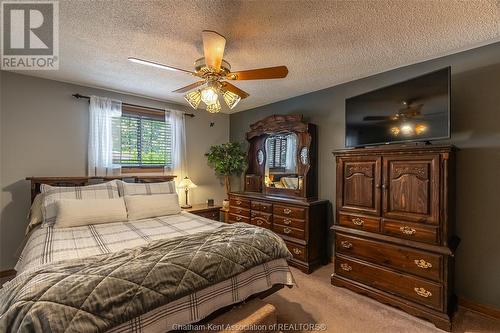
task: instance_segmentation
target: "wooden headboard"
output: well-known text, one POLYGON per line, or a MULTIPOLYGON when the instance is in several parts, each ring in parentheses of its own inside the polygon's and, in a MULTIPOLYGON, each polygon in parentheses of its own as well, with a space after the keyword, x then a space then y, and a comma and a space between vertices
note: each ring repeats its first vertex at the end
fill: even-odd
POLYGON ((29 177, 25 178, 31 182, 31 201, 32 203, 36 195, 40 193, 40 188, 41 184, 45 184, 55 186, 66 186, 70 187, 79 186, 83 186, 91 184, 95 184, 117 179, 128 182, 139 183, 149 183, 164 182, 172 180, 177 176, 173 175, 129 175, 125 176, 90 177, 29 177))

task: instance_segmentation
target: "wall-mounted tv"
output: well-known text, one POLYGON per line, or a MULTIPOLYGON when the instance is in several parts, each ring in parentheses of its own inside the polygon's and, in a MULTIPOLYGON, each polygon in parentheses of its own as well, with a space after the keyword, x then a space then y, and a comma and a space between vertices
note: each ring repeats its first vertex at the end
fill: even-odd
POLYGON ((450 88, 451 68, 447 67, 409 80, 346 99, 346 137, 345 141, 346 147, 355 147, 413 141, 427 141, 450 138, 450 88))

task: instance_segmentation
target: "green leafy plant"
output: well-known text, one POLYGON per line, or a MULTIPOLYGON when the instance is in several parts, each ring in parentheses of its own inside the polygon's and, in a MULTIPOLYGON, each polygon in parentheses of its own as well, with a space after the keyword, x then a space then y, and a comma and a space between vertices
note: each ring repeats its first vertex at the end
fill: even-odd
POLYGON ((246 155, 241 148, 240 143, 233 143, 229 142, 224 144, 211 146, 208 153, 204 154, 208 157, 208 162, 214 169, 217 174, 224 177, 224 181, 226 194, 226 197, 231 190, 230 177, 232 175, 240 175, 246 166, 246 155))

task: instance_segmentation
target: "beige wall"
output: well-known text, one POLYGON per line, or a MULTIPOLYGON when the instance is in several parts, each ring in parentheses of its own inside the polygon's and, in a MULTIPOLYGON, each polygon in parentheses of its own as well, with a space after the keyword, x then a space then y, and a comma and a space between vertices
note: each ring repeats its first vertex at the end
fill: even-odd
POLYGON ((456 278, 455 289, 457 294, 468 299, 500 307, 500 179, 499 175, 500 161, 500 42, 491 45, 387 72, 301 96, 231 115, 230 122, 231 141, 245 142, 244 136, 250 124, 266 116, 274 114, 303 114, 309 121, 318 125, 318 141, 319 197, 335 203, 335 162, 332 151, 344 147, 345 111, 345 99, 378 88, 447 66, 452 66, 452 94, 451 98, 452 134, 450 142, 461 148, 457 156, 456 233, 462 240, 456 255, 456 278))
MULTIPOLYGON (((71 95, 76 92, 86 95, 96 95, 114 98, 131 103, 155 107, 166 107, 167 103, 92 88, 0 71, 1 97, 0 142, 1 147, 0 154, 1 215, 0 228, 0 270, 12 268, 16 262, 17 250, 21 246, 26 225, 26 217, 29 207, 29 183, 23 179, 29 176, 77 176, 86 174, 87 156, 88 104, 87 100, 75 100, 71 95)), ((201 203, 212 197, 217 201, 222 201, 225 191, 219 180, 214 175, 214 171, 207 164, 204 154, 211 145, 227 142, 229 135, 229 116, 222 114, 212 115, 205 112, 190 110, 182 106, 170 105, 196 114, 195 118, 186 118, 188 169, 189 175, 198 186, 191 194, 192 203, 201 203), (215 122, 214 126, 210 128, 210 122, 215 122)))

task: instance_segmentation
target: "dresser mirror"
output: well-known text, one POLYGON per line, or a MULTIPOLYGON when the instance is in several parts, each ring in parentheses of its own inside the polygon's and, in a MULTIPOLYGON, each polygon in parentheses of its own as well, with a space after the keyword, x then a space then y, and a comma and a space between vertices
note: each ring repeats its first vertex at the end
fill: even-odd
POLYGON ((248 168, 245 174, 245 192, 259 192, 264 194, 288 197, 310 198, 315 197, 317 192, 316 167, 315 162, 312 158, 316 148, 316 126, 304 121, 301 115, 274 115, 261 120, 250 126, 251 130, 246 134, 250 145, 248 155, 248 168))
POLYGON ((299 182, 297 159, 298 141, 298 136, 294 133, 284 133, 282 134, 270 135, 266 138, 265 145, 267 158, 265 168, 265 186, 267 187, 293 189, 300 189, 301 182, 299 182))

